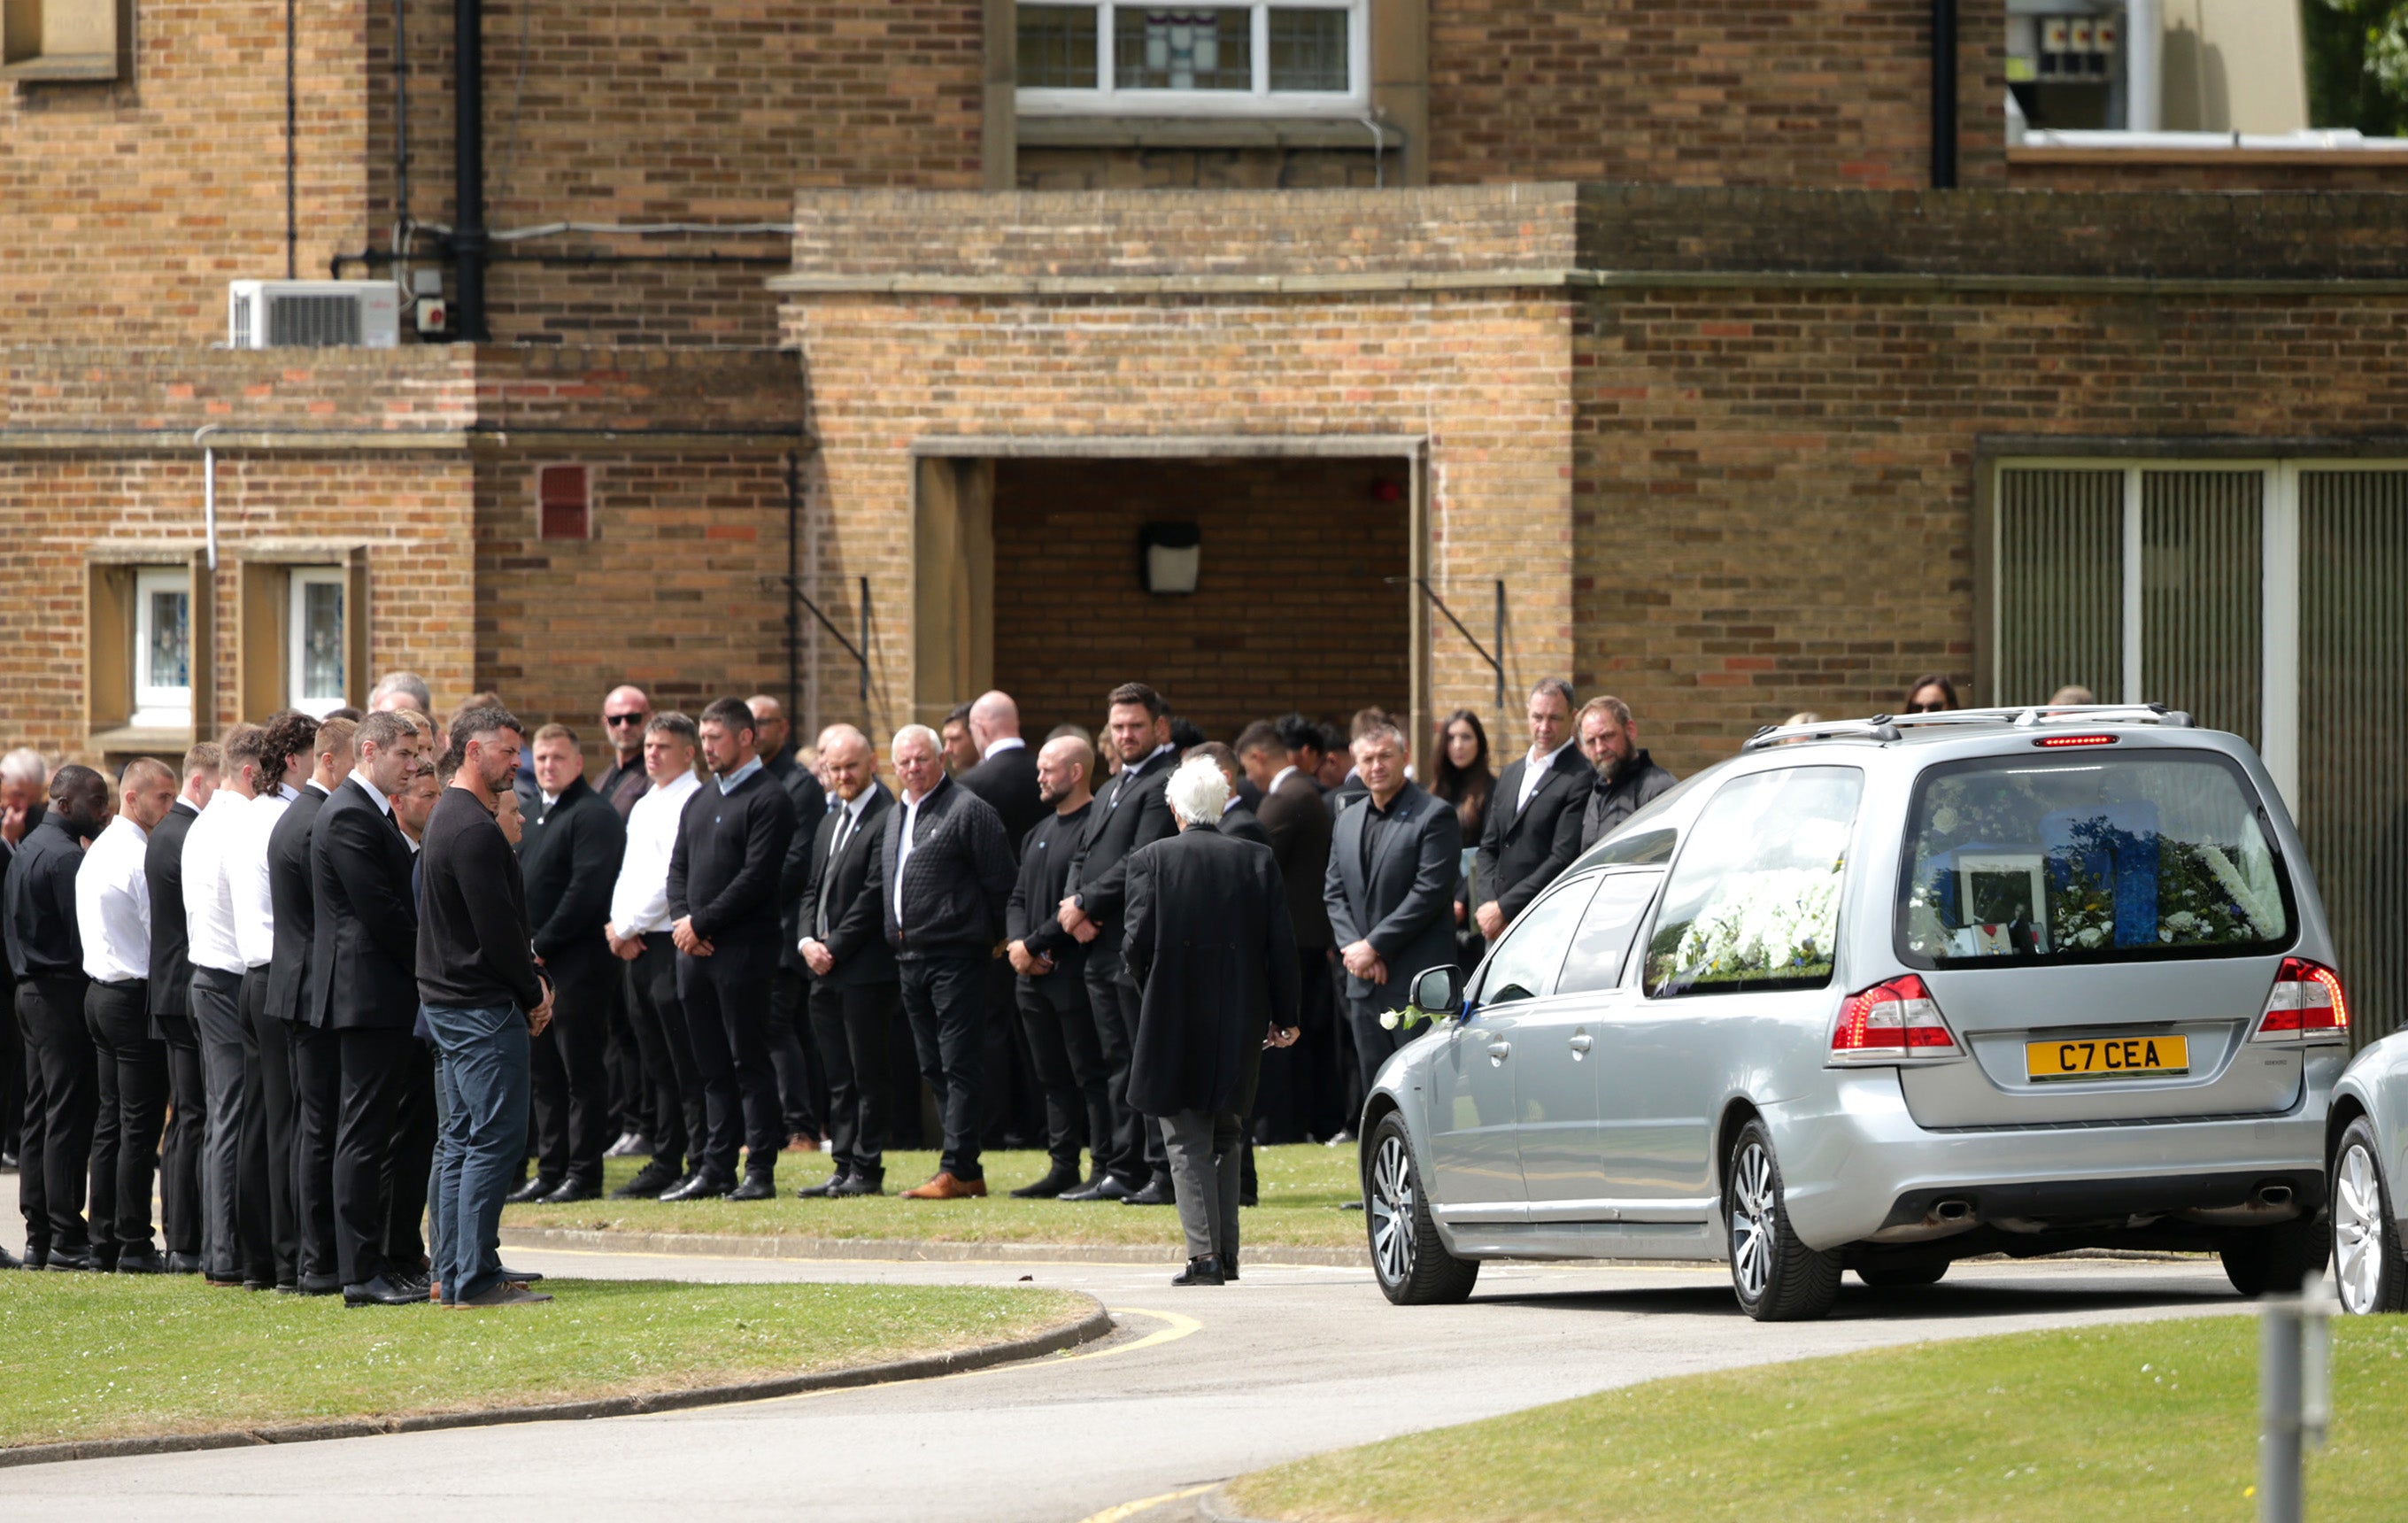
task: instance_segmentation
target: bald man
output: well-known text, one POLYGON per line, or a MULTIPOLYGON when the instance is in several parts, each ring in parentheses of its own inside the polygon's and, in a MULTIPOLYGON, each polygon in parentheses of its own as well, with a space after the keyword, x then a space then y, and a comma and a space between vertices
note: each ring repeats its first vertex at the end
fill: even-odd
POLYGON ((1082 1185, 1078 1154, 1084 1143, 1095 1162, 1088 1188, 1102 1184, 1112 1142, 1107 1070, 1085 984, 1086 947, 1063 929, 1052 912, 1063 897, 1071 858, 1080 844, 1093 803, 1094 750, 1082 737, 1068 734, 1047 741, 1036 764, 1047 814, 1026 836, 1006 916, 1007 956, 1017 980, 1014 1002, 1029 1045, 1036 1078, 1044 1099, 1049 1171, 1042 1178, 1010 1192, 1017 1198, 1056 1198, 1082 1185))
POLYGON ((812 1035, 805 995, 810 975, 796 949, 802 931, 800 905, 809 877, 811 842, 828 809, 825 793, 816 777, 796 760, 789 722, 780 699, 756 694, 745 701, 755 719, 763 765, 794 802, 796 825, 780 879, 781 935, 779 959, 771 988, 770 1045, 789 1145, 816 1151, 827 1105, 826 1073, 812 1035))
MULTIPOLYGON (((1006 1136, 1033 1137, 1047 1127, 1039 1059, 1024 1025, 1018 1018, 1013 969, 1000 956, 990 961, 982 1055, 986 1084, 982 1128, 990 1145, 1002 1145, 1006 1136)), ((1024 741, 1016 702, 1006 693, 991 689, 968 705, 964 719, 981 759, 955 776, 962 786, 986 801, 1000 817, 1016 858, 1035 826, 1054 812, 1042 798, 1036 754, 1024 741)))
POLYGON ((612 689, 604 699, 601 715, 603 735, 612 753, 612 763, 593 789, 608 802, 624 824, 637 800, 645 795, 651 784, 644 763, 644 736, 652 711, 647 695, 638 687, 624 684, 612 689))

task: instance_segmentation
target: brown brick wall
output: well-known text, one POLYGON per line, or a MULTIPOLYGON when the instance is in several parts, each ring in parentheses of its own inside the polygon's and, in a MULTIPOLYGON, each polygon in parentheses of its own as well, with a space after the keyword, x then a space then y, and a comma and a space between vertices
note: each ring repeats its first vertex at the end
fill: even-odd
MULTIPOLYGON (((1893 188, 1929 184, 1928 0, 1431 0, 1429 26, 1431 178, 1434 183, 1567 180, 1707 184, 1893 188)), ((1962 0, 1959 25, 1960 180, 1968 185, 2003 182, 2004 0, 1962 0)))
POLYGON ((1018 188, 1032 191, 1168 189, 1189 190, 1373 188, 1381 174, 1369 150, 1296 149, 1082 148, 1022 146, 1016 155, 1018 188))
POLYGON ((2396 194, 2408 189, 2408 154, 2339 151, 2321 154, 2230 152, 2164 158, 2116 151, 2056 151, 2025 149, 2009 151, 2009 184, 2018 190, 2096 192, 2372 192, 2396 194))
POLYGON ((1246 722, 1293 710, 1337 721, 1367 703, 1403 710, 1410 698, 1407 626, 1410 588, 1388 582, 1409 574, 1409 469, 1404 460, 1248 460, 1000 461, 995 486, 996 683, 1015 696, 1032 738, 1065 721, 1093 729, 1104 716, 1104 696, 1121 680, 1145 680, 1215 739, 1229 740, 1246 722), (1149 596, 1138 578, 1139 526, 1154 520, 1197 523, 1203 541, 1198 590, 1191 596, 1149 596))

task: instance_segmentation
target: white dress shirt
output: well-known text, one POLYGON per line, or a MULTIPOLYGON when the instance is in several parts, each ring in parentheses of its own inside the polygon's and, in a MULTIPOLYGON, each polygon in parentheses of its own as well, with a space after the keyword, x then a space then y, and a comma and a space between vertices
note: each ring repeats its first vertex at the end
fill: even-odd
POLYGON ((609 922, 622 938, 666 932, 671 927, 666 884, 681 813, 688 798, 700 787, 700 779, 690 770, 665 784, 652 784, 633 805, 626 823, 624 853, 610 899, 609 922))
POLYGON ((1301 771, 1297 765, 1291 764, 1284 767, 1275 775, 1268 787, 1264 790, 1266 797, 1275 794, 1287 778, 1301 771))
POLYGON ((280 785, 275 792, 263 794, 248 802, 243 822, 225 846, 226 868, 237 948, 248 970, 265 967, 272 960, 274 945, 273 908, 269 884, 268 843, 273 827, 298 794, 296 789, 280 785))
POLYGON ((917 810, 929 795, 924 794, 915 797, 906 795, 901 800, 903 813, 897 855, 893 869, 896 920, 898 927, 904 925, 904 868, 914 849, 913 833, 917 810))
POLYGON ((145 864, 147 832, 128 816, 117 814, 90 846, 78 869, 74 889, 84 973, 95 981, 113 984, 149 978, 150 899, 145 864))
POLYGON ((349 779, 357 783, 380 810, 389 820, 392 816, 392 806, 389 798, 370 779, 366 773, 355 767, 349 775, 349 779))
POLYGON ((1526 806, 1538 787, 1541 784, 1555 760, 1571 748, 1569 741, 1541 755, 1533 749, 1529 754, 1515 805, 1516 815, 1526 806))
POLYGON ((233 841, 240 834, 251 801, 229 786, 219 788, 186 835, 182 856, 183 889, 191 962, 195 966, 239 976, 247 967, 236 938, 228 861, 233 841))
POLYGON ((997 754, 1016 749, 1025 749, 1025 739, 1018 736, 999 737, 989 743, 982 750, 982 760, 990 759, 997 754))

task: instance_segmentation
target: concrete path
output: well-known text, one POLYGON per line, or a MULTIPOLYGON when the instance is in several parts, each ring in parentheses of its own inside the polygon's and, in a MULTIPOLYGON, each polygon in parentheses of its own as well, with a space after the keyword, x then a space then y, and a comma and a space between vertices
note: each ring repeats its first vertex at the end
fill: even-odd
POLYGON ((1409 1311, 1388 1306, 1363 1270, 1248 1264, 1243 1284, 1211 1291, 1171 1288, 1168 1267, 803 1262, 512 1251, 511 1261, 558 1276, 858 1283, 1031 1283, 1087 1289, 1116 1312, 1122 1329, 1111 1341, 1028 1366, 704 1411, 0 1470, 0 1516, 322 1523, 330 1516, 471 1516, 538 1523, 934 1520, 1062 1523, 1312 1452, 1487 1415, 1656 1376, 1942 1337, 2243 1309, 2214 1264, 2087 1260, 1959 1266, 1940 1287, 1879 1295, 1850 1283, 1834 1317, 1810 1326, 1759 1327, 1738 1314, 1719 1269, 1492 1266, 1469 1305, 1409 1311))

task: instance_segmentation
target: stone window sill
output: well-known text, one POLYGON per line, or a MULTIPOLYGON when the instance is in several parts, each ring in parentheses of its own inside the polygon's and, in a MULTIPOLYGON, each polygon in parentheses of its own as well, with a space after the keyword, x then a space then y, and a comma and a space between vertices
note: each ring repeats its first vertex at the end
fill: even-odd
MULTIPOLYGON (((1245 148, 1334 149, 1371 151, 1375 146, 1374 128, 1358 120, 1317 118, 1178 118, 1123 116, 1020 116, 1017 121, 1020 148, 1217 149, 1245 148)), ((1402 147, 1400 135, 1391 127, 1377 133, 1377 145, 1392 152, 1402 147)))

